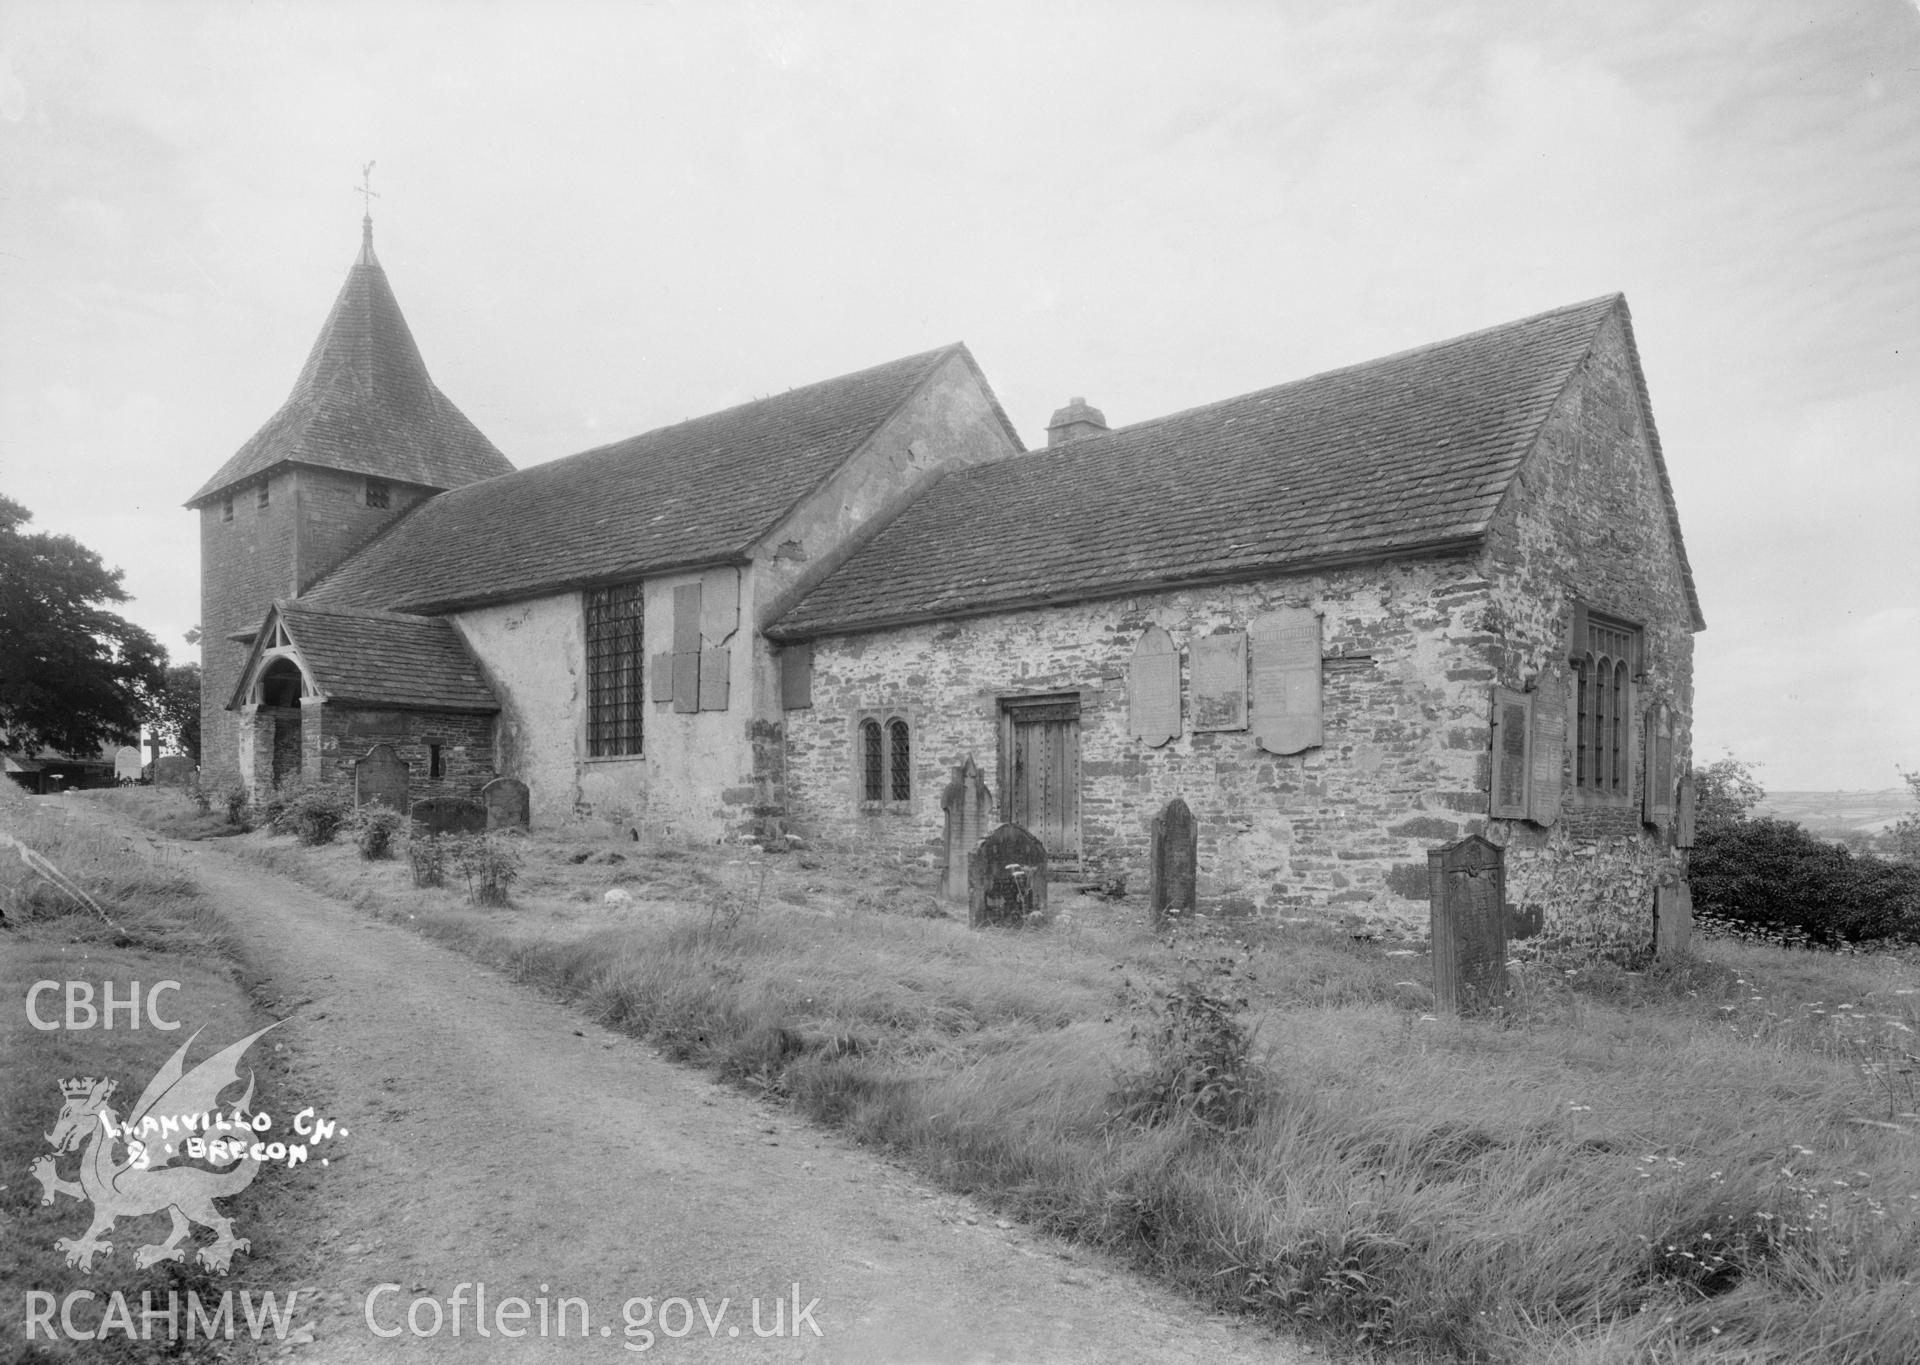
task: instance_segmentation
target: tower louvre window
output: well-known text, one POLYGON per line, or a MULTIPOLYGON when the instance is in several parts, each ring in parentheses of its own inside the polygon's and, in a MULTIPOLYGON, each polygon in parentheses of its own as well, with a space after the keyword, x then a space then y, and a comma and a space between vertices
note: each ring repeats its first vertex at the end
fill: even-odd
POLYGON ((270 507, 270 483, 263 478, 257 489, 256 498, 256 508, 264 509, 270 507))
POLYGON ((223 522, 230 522, 234 520, 234 499, 230 496, 224 499, 223 503, 222 518, 223 522))

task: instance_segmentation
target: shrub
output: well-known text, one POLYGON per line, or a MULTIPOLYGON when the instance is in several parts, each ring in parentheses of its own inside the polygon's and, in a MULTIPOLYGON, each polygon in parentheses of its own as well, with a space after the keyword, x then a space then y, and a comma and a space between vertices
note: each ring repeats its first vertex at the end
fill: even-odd
POLYGON ((393 842, 401 833, 406 817, 389 807, 376 803, 369 803, 355 808, 346 821, 346 827, 363 859, 374 860, 391 858, 393 842))
POLYGON ((1212 963, 1188 963, 1201 970, 1166 990, 1157 1008, 1158 1022, 1147 1040, 1148 1065, 1145 1070, 1122 1079, 1115 1093, 1115 1118, 1151 1126, 1185 1115, 1205 1128, 1221 1133, 1245 1129, 1254 1120, 1265 1077, 1253 1054, 1253 1036, 1240 1017, 1249 1004, 1246 996, 1230 993, 1238 986, 1233 959, 1224 957, 1212 963))
POLYGON ((304 845, 317 845, 332 842, 351 812, 351 798, 343 786, 297 781, 278 785, 261 806, 261 813, 268 827, 275 833, 292 834, 304 845))
POLYGON ((1892 937, 1920 938, 1920 868, 1851 852, 1812 836, 1791 821, 1752 819, 1702 826, 1692 856, 1690 877, 1696 909, 1712 918, 1762 928, 1789 941, 1801 937, 1818 946, 1892 937))
POLYGON ((511 836, 490 833, 457 837, 449 841, 452 863, 466 878, 470 903, 489 905, 507 905, 510 885, 518 877, 522 864, 522 855, 511 836))
POLYGON ((229 769, 203 776, 194 789, 196 803, 205 811, 217 807, 222 810, 229 825, 242 828, 247 826, 250 809, 250 797, 246 784, 237 772, 229 769))
POLYGON ((446 840, 438 834, 423 834, 415 832, 409 835, 406 842, 407 857, 411 868, 413 883, 416 887, 443 886, 449 853, 446 840))

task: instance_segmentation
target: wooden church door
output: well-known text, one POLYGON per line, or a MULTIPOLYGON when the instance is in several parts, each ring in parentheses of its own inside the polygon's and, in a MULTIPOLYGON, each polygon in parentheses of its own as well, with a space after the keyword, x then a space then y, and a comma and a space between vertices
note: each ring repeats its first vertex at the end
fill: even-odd
POLYGON ((1024 828, 1039 839, 1054 862, 1076 862, 1080 857, 1079 756, 1079 696, 1061 696, 1003 701, 1002 788, 1007 794, 1005 819, 1024 828))

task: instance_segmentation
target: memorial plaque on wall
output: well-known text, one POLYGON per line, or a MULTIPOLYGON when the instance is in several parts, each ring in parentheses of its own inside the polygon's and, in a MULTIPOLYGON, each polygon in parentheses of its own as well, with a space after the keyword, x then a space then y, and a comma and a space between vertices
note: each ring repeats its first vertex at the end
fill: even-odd
POLYGON ((737 568, 723 567, 705 571, 699 585, 699 632, 709 646, 724 644, 736 631, 738 624, 739 576, 737 568))
POLYGON ((1543 673, 1532 696, 1530 775, 1527 796, 1527 818, 1542 826, 1553 826, 1560 814, 1567 749, 1567 683, 1564 671, 1555 666, 1543 673))
POLYGON ((1429 852, 1432 961, 1436 1009, 1451 1013, 1474 1012, 1506 995, 1507 940, 1502 849, 1476 834, 1429 852))
POLYGON ((1269 752, 1282 755, 1296 754, 1323 743, 1321 692, 1321 615, 1305 608, 1286 608, 1256 619, 1249 629, 1252 688, 1250 725, 1256 744, 1269 752))
POLYGON ((1129 714, 1130 732, 1152 748, 1163 745, 1182 733, 1180 694, 1180 655, 1168 633, 1158 626, 1149 626, 1137 643, 1129 669, 1129 714))
POLYGON ((1248 724, 1247 683, 1247 638, 1244 631, 1196 638, 1190 646, 1191 668, 1191 723, 1195 732, 1245 730, 1248 724))

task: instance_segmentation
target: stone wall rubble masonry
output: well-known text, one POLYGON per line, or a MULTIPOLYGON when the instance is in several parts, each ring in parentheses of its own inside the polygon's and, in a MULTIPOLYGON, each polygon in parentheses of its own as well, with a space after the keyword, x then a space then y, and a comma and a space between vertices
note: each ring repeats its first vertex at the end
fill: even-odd
POLYGON ((1491 639, 1487 650, 1500 684, 1522 689, 1566 656, 1570 613, 1575 602, 1643 627, 1644 666, 1631 695, 1634 788, 1625 799, 1607 801, 1576 792, 1569 754, 1559 819, 1548 829, 1527 821, 1494 820, 1487 837, 1507 847, 1507 898, 1516 908, 1541 910, 1545 937, 1591 951, 1651 946, 1654 888, 1684 876, 1684 858, 1661 832, 1641 824, 1645 713, 1655 700, 1670 705, 1676 721, 1675 770, 1689 770, 1692 708, 1692 621, 1679 548, 1674 537, 1625 332, 1617 315, 1603 329, 1579 379, 1564 393, 1488 535, 1488 572, 1497 585, 1483 623, 1491 639))
POLYGON ((1423 927, 1427 905, 1388 884, 1395 864, 1423 863, 1430 838, 1388 829, 1427 816, 1469 832, 1485 822, 1455 815, 1433 795, 1474 789, 1481 755, 1445 745, 1443 736, 1486 723, 1486 684, 1449 678, 1449 673, 1485 666, 1484 650, 1453 639, 1469 635, 1489 591, 1478 564, 1458 557, 1278 578, 1262 583, 1166 591, 1075 606, 1029 610, 816 641, 813 709, 787 713, 789 810, 797 823, 916 857, 940 850, 939 797, 951 769, 973 755, 1000 801, 1000 698, 1052 692, 1076 692, 1080 701, 1082 839, 1091 874, 1126 873, 1134 885, 1146 884, 1152 815, 1175 796, 1187 800, 1198 828, 1200 909, 1247 904, 1267 911, 1336 910, 1377 929, 1413 933, 1423 927), (1324 654, 1349 665, 1323 670, 1326 743, 1301 755, 1279 758, 1256 749, 1248 732, 1183 732, 1151 752, 1128 734, 1127 665, 1139 635, 1151 624, 1167 630, 1184 653, 1191 640, 1234 628, 1278 607, 1305 605, 1325 613, 1324 654), (862 710, 908 706, 916 717, 913 800, 869 812, 854 798, 854 716, 862 710))
POLYGON ((354 764, 378 744, 387 744, 408 767, 408 796, 413 801, 444 797, 477 800, 484 786, 494 778, 494 717, 490 715, 417 710, 361 709, 330 704, 303 708, 304 774, 352 789, 354 764), (439 747, 442 770, 440 778, 431 777, 432 746, 439 747))
POLYGON ((233 520, 225 520, 225 493, 201 506, 202 768, 209 772, 238 768, 240 717, 225 709, 243 669, 248 648, 227 638, 231 633, 257 630, 273 601, 305 591, 383 528, 431 495, 429 490, 408 484, 392 483, 387 509, 366 507, 364 476, 293 466, 267 475, 268 506, 258 506, 259 478, 252 478, 231 488, 233 520))
POLYGON ((1506 849, 1508 901, 1542 923, 1543 941, 1592 950, 1650 945, 1653 887, 1683 875, 1683 860, 1640 817, 1641 724, 1647 704, 1664 699, 1677 717, 1676 770, 1686 770, 1692 706, 1690 605, 1626 337, 1618 317, 1607 324, 1580 376, 1561 397, 1476 556, 1407 561, 822 638, 814 642, 813 709, 786 713, 788 807, 795 824, 889 849, 906 860, 940 852, 939 795, 952 768, 973 755, 1001 802, 1001 698, 1068 691, 1080 699, 1082 842, 1091 875, 1124 872, 1144 883, 1151 813, 1176 795, 1189 802, 1198 828, 1200 908, 1327 913, 1380 932, 1423 934, 1428 918, 1427 850, 1478 832, 1506 849), (1525 688, 1565 655, 1573 601, 1644 627, 1646 666, 1633 694, 1635 791, 1608 801, 1577 793, 1567 772, 1559 817, 1549 829, 1525 820, 1489 820, 1492 687, 1525 688), (1287 605, 1323 612, 1324 745, 1281 759, 1255 749, 1247 732, 1192 732, 1190 643, 1287 605), (1153 751, 1127 736, 1128 662, 1142 631, 1158 624, 1182 650, 1183 733, 1153 751), (854 794, 855 716, 881 708, 908 708, 915 717, 913 799, 864 810, 854 794))

